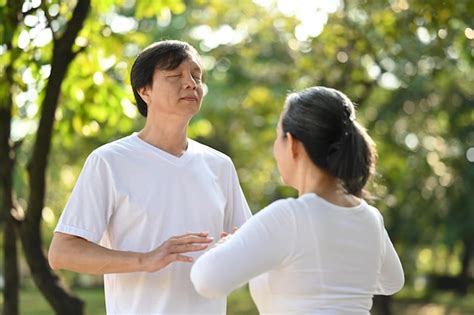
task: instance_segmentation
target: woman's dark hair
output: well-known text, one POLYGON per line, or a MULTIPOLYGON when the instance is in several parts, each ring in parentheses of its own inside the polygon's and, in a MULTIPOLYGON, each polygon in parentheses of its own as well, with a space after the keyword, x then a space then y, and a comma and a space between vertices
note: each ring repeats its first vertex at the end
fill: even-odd
POLYGON ((285 135, 289 133, 303 143, 304 147, 314 164, 328 172, 340 180, 345 191, 356 196, 362 196, 365 184, 374 171, 376 157, 375 144, 366 131, 355 119, 355 107, 346 95, 334 89, 323 87, 311 87, 300 92, 288 94, 282 119, 282 129, 285 135))
POLYGON ((133 91, 139 112, 145 117, 147 116, 147 105, 138 93, 138 89, 153 84, 153 76, 156 69, 165 70, 172 70, 178 67, 181 63, 192 55, 193 55, 199 59, 199 54, 192 46, 185 42, 174 40, 165 40, 154 43, 143 50, 137 57, 132 67, 130 78, 133 91))

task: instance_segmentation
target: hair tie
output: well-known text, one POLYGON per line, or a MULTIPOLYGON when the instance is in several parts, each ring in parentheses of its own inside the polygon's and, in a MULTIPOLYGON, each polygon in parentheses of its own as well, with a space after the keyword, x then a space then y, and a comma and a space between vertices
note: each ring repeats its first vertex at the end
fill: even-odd
POLYGON ((352 134, 353 126, 352 124, 355 119, 354 115, 352 114, 350 106, 346 103, 344 101, 343 106, 343 115, 342 119, 343 125, 342 137, 345 138, 349 137, 350 134, 352 134))

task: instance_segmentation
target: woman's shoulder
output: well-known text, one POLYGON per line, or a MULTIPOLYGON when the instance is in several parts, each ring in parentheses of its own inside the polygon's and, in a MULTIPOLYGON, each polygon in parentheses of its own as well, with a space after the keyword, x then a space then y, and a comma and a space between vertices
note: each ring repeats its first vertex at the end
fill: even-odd
POLYGON ((372 205, 368 204, 367 205, 367 210, 378 224, 383 228, 385 227, 384 219, 382 214, 379 209, 372 205))
POLYGON ((297 207, 300 203, 298 199, 300 198, 296 198, 288 197, 290 198, 285 198, 276 200, 271 203, 261 211, 291 211, 292 208, 297 207))
POLYGON ((276 223, 280 222, 281 225, 284 222, 290 222, 295 220, 295 212, 298 208, 302 206, 297 198, 287 198, 274 201, 254 215, 256 220, 265 221, 273 221, 276 223))

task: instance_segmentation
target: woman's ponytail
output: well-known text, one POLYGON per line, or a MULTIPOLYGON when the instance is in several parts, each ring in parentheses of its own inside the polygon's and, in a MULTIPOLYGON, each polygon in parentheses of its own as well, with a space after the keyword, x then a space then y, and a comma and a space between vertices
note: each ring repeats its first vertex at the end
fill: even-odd
POLYGON ((282 120, 282 131, 291 133, 295 138, 302 142, 312 161, 319 167, 327 171, 332 175, 338 178, 346 192, 360 197, 364 187, 369 178, 373 174, 376 157, 375 145, 366 131, 355 119, 355 111, 354 106, 347 96, 336 90, 323 87, 312 87, 297 93, 293 93, 288 96, 286 103, 286 107, 282 120))

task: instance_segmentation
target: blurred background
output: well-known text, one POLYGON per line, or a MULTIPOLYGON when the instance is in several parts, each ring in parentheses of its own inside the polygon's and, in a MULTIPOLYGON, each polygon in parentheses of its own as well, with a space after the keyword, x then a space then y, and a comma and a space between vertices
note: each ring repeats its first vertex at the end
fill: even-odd
MULTIPOLYGON (((348 0, 243 0, 236 1, 189 0, 0 0, 0 228, 1 238, 0 287, 3 293, 0 302, 4 314, 105 314, 102 278, 65 272, 54 273, 49 269, 45 255, 56 223, 88 154, 96 147, 141 129, 144 123, 135 106, 129 80, 131 64, 140 50, 159 39, 178 39, 188 41, 201 52, 205 71, 205 95, 202 110, 191 122, 189 136, 228 154, 235 163, 244 192, 254 213, 275 199, 296 195, 295 191, 282 187, 272 154, 276 123, 287 92, 315 85, 334 87, 346 93, 358 106, 358 118, 376 141, 379 155, 377 175, 368 186, 375 198, 373 202, 384 215, 386 226, 403 263, 406 279, 405 288, 393 297, 376 297, 373 314, 474 314, 474 1, 348 0)), ((234 292, 229 299, 228 314, 258 314, 246 288, 234 292)))

